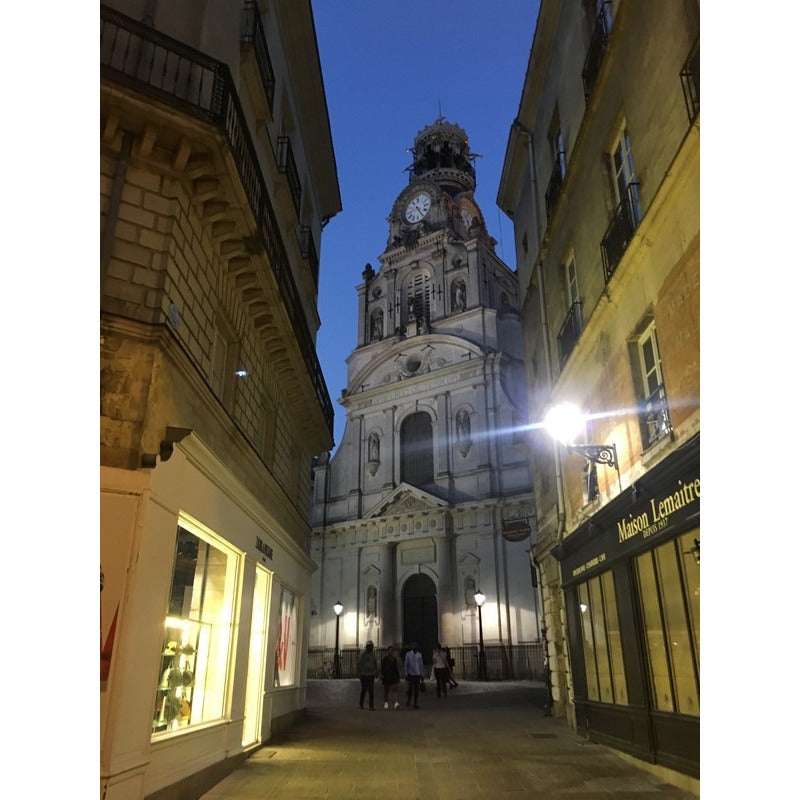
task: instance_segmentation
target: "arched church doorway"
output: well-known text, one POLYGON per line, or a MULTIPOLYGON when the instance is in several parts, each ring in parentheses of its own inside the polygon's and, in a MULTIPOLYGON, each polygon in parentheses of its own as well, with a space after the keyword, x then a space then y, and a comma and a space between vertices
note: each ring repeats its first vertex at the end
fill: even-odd
POLYGON ((432 579, 424 574, 418 573, 413 575, 405 582, 402 593, 403 607, 403 641, 406 646, 415 640, 423 655, 423 659, 426 665, 430 665, 432 661, 432 649, 438 638, 438 608, 435 585, 432 579))

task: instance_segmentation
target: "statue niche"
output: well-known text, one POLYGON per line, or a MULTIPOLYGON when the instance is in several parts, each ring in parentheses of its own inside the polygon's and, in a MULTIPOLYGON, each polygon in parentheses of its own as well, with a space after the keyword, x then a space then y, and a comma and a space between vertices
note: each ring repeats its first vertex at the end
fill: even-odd
POLYGON ((466 310, 466 288, 465 283, 461 280, 455 280, 451 285, 451 307, 454 312, 460 312, 466 310))
POLYGON ((370 320, 370 341, 378 341, 383 338, 384 320, 383 310, 378 309, 372 313, 370 320))
POLYGON ((456 424, 456 439, 458 449, 462 457, 466 457, 471 447, 472 442, 471 437, 471 425, 469 413, 464 409, 460 409, 457 413, 455 418, 456 424))
POLYGON ((368 470, 371 476, 374 476, 377 471, 380 464, 380 438, 377 432, 374 432, 369 435, 368 441, 367 454, 368 458, 367 463, 368 470))

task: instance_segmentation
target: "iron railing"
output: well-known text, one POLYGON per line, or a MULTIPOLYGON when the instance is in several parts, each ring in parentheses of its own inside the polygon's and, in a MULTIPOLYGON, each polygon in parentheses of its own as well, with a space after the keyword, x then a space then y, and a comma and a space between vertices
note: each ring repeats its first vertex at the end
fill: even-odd
POLYGON ((301 226, 299 234, 299 241, 301 254, 308 262, 316 285, 318 281, 319 267, 319 262, 312 233, 311 228, 307 226, 301 226))
POLYGON ((275 277, 283 305, 293 329, 329 431, 333 434, 333 409, 279 228, 241 105, 228 66, 196 50, 106 6, 100 5, 101 39, 100 46, 101 78, 134 91, 217 127, 225 136, 275 277))
POLYGON ((264 88, 270 112, 272 114, 276 80, 267 45, 260 12, 256 0, 246 0, 244 9, 243 30, 241 39, 242 43, 252 46, 256 63, 264 88))
POLYGON ((641 219, 641 209, 639 199, 639 182, 631 182, 627 187, 625 196, 616 209, 601 243, 601 251, 606 284, 608 282, 630 242, 633 234, 641 219))
POLYGON ((565 154, 563 150, 557 154, 549 182, 545 194, 545 200, 546 212, 548 223, 551 219, 562 187, 565 170, 565 154))
POLYGON ((643 446, 643 450, 647 450, 663 438, 671 434, 672 430, 668 404, 664 385, 660 384, 644 402, 639 414, 639 420, 643 446))
MULTIPOLYGON (((488 680, 546 680, 547 671, 544 656, 544 641, 507 646, 490 644, 483 647, 486 658, 488 680)), ((479 646, 475 644, 451 647, 451 655, 455 661, 454 674, 455 680, 479 680, 478 666, 479 646)), ((322 648, 309 648, 306 672, 307 678, 330 677, 330 668, 334 662, 334 647, 322 648)), ((339 650, 340 678, 354 678, 358 676, 358 656, 361 651, 355 648, 344 648, 339 650)), ((386 647, 376 647, 375 652, 379 665, 386 652, 386 647)), ((402 663, 405 651, 399 651, 398 656, 401 666, 401 681, 403 677, 402 663)), ((430 675, 432 667, 429 663, 426 667, 426 677, 430 675)))
POLYGON ((557 336, 557 341, 559 350, 560 368, 563 368, 572 351, 576 345, 582 331, 582 325, 581 304, 579 300, 572 304, 557 336))
POLYGON ((289 136, 282 136, 278 138, 278 155, 277 159, 279 172, 286 175, 289 186, 290 193, 296 212, 298 220, 300 217, 302 186, 289 136))
POLYGON ((603 2, 595 22, 582 73, 585 98, 587 102, 590 96, 600 70, 611 26, 610 2, 603 2))
POLYGON ((700 41, 698 36, 693 45, 680 73, 685 103, 690 125, 695 121, 700 109, 700 41))

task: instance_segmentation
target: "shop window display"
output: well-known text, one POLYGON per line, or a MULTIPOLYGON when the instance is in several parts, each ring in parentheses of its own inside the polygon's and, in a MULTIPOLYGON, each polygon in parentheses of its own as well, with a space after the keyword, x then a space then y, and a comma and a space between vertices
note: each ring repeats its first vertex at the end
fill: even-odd
POLYGON ((224 712, 238 558, 208 531, 182 522, 178 529, 168 608, 165 623, 152 729, 155 734, 167 733, 199 723, 221 718, 224 712))
POLYGON ((297 600, 294 594, 285 588, 281 588, 280 601, 280 616, 276 648, 275 661, 274 686, 280 687, 293 685, 297 683, 296 667, 297 649, 297 600))
POLYGON ((639 557, 636 561, 642 608, 645 624, 653 700, 656 709, 699 716, 699 566, 692 552, 691 546, 700 533, 696 529, 639 557))
POLYGON ((585 663, 588 699, 612 704, 627 705, 627 688, 623 665, 620 632, 612 573, 609 571, 577 586, 581 617, 582 637, 585 663))

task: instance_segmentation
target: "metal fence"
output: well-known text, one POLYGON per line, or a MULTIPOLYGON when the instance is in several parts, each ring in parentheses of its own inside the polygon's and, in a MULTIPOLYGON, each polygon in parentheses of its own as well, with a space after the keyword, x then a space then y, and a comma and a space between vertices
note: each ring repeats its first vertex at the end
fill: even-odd
MULTIPOLYGON (((497 644, 484 645, 488 680, 546 680, 546 672, 544 661, 544 641, 507 646, 497 644)), ((455 661, 454 676, 456 680, 479 680, 479 645, 466 645, 450 648, 452 657, 455 661)), ((335 652, 333 648, 310 648, 308 653, 307 679, 333 677, 333 672, 335 652)), ((357 662, 361 649, 344 648, 339 650, 340 678, 358 677, 357 662)), ((386 652, 386 648, 380 647, 375 649, 379 665, 386 652)), ((404 649, 398 651, 402 670, 404 649)))

